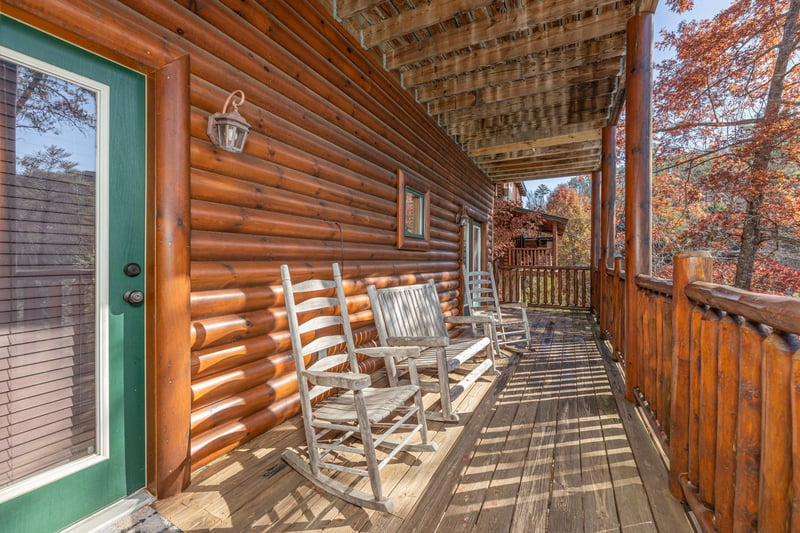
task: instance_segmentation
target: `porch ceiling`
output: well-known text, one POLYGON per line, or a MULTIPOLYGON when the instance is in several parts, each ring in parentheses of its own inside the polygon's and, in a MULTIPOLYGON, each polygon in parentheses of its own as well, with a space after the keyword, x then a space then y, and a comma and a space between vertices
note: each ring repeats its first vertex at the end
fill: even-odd
POLYGON ((399 76, 402 83, 495 182, 512 181, 584 174, 600 168, 601 128, 615 123, 623 101, 627 19, 639 11, 653 11, 658 0, 339 0, 324 0, 333 14, 362 46, 379 57, 387 70, 399 76))

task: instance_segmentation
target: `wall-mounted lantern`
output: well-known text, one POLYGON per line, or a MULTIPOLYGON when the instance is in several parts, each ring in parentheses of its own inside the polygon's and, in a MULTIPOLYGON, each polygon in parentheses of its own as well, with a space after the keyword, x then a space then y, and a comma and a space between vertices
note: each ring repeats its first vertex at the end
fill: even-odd
POLYGON ((238 107, 245 103, 245 94, 240 90, 236 90, 229 95, 224 105, 222 113, 215 113, 209 116, 207 132, 208 136, 214 145, 224 150, 236 153, 241 152, 245 144, 247 136, 251 127, 238 111, 238 107), (227 112, 229 104, 233 106, 233 111, 227 112), (238 101, 232 101, 233 97, 238 97, 238 101))

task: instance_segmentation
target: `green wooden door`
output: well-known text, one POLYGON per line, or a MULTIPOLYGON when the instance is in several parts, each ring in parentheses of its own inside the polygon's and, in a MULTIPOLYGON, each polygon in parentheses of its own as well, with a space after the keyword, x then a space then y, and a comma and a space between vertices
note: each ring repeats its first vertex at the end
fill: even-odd
POLYGON ((0 248, 0 529, 4 532, 43 532, 59 530, 134 492, 145 485, 144 358, 144 305, 122 298, 128 290, 144 291, 144 271, 124 267, 132 262, 144 268, 145 158, 145 85, 143 76, 4 17, 0 19, 0 248))

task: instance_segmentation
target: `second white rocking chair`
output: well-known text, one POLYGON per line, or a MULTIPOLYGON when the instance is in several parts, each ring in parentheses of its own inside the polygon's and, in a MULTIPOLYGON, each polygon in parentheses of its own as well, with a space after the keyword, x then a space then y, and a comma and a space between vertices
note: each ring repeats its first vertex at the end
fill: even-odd
POLYGON ((307 459, 291 449, 281 455, 287 463, 320 488, 346 501, 362 507, 390 512, 393 503, 383 494, 380 471, 399 451, 435 451, 436 445, 428 440, 427 428, 414 357, 419 357, 419 347, 390 347, 355 349, 339 267, 333 263, 333 280, 310 280, 292 284, 287 265, 280 268, 291 337, 307 445, 307 459), (385 388, 372 388, 370 375, 359 373, 357 354, 408 361, 412 384, 385 388), (372 495, 340 482, 323 473, 323 469, 369 477, 372 495), (363 455, 363 462, 345 462, 340 459, 343 454, 363 455), (376 448, 387 449, 387 454, 379 462, 376 448))
POLYGON ((468 271, 464 268, 465 298, 465 304, 471 315, 488 316, 492 317, 493 337, 496 353, 500 354, 500 346, 517 344, 524 341, 526 350, 531 348, 531 339, 528 318, 526 312, 526 303, 500 303, 493 273, 489 271, 468 271))

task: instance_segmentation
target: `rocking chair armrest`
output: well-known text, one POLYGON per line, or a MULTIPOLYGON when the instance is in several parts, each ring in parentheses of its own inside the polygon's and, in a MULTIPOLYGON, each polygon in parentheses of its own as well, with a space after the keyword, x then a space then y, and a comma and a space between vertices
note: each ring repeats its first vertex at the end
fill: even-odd
POLYGON ((428 347, 444 347, 449 345, 449 337, 427 336, 415 337, 390 337, 386 339, 387 345, 393 347, 409 346, 428 347))
POLYGON ((455 316, 445 317, 445 322, 449 323, 458 324, 490 324, 493 320, 491 316, 485 315, 472 315, 468 316, 455 316))
POLYGON ((380 347, 360 348, 355 350, 357 354, 366 355, 372 357, 390 357, 398 361, 402 361, 410 357, 412 358, 419 357, 421 351, 419 346, 386 346, 384 347, 380 347))
POLYGON ((302 373, 312 384, 317 385, 331 387, 344 388, 355 391, 364 389, 371 385, 371 378, 369 374, 353 373, 341 373, 307 370, 302 373))
POLYGON ((523 302, 517 302, 513 303, 504 303, 500 304, 500 308, 515 309, 527 309, 527 303, 523 302))

